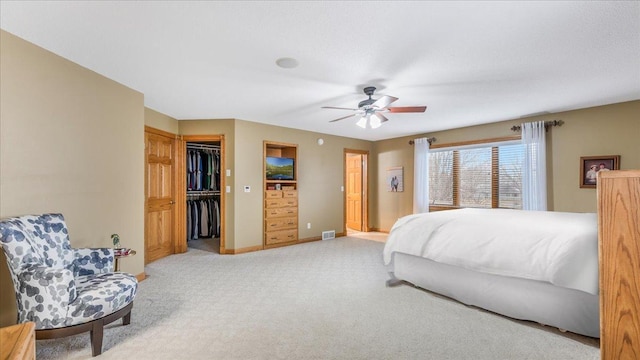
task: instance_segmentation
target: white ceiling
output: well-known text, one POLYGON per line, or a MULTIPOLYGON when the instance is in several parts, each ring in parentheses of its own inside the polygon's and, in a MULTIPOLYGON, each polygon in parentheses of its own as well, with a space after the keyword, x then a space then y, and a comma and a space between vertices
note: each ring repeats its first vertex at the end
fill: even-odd
POLYGON ((145 94, 145 106, 178 119, 234 118, 368 140, 377 140, 517 118, 534 113, 554 112, 640 99, 640 1, 441 2, 437 1, 127 1, 4 1, 0 2, 0 28, 145 94), (428 105, 424 114, 385 114, 391 120, 376 130, 355 127, 356 117, 330 124, 332 119, 348 115, 348 111, 324 109, 320 106, 354 107, 366 98, 361 89, 369 84, 378 87, 377 95, 392 95, 399 98, 392 106, 428 105), (295 69, 281 69, 274 63, 280 57, 294 57, 301 64, 295 69))

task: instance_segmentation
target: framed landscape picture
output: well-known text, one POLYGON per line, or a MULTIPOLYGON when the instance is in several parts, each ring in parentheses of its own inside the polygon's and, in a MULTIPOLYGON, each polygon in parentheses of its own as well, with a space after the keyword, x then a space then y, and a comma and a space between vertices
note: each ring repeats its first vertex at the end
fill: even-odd
POLYGON ((597 182, 597 173, 599 172, 619 169, 620 155, 609 155, 605 156, 596 156, 580 157, 580 188, 596 188, 597 182))

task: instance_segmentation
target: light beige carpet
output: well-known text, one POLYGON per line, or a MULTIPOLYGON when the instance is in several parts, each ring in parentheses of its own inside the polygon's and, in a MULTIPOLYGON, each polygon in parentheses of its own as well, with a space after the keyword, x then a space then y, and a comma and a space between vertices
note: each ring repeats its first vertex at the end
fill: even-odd
POLYGON ((384 243, 386 242, 388 235, 387 233, 377 232, 361 232, 348 229, 347 230, 347 236, 349 237, 362 239, 376 241, 384 243))
MULTIPOLYGON (((583 338, 564 335, 554 330, 510 319, 470 307, 410 286, 384 287, 388 276, 381 260, 384 243, 344 237, 239 255, 224 255, 193 249, 184 254, 170 256, 148 265, 146 271, 150 277, 141 283, 134 307, 131 325, 122 327, 118 321, 105 329, 102 359, 437 359, 559 359, 599 359, 599 348, 583 338)), ((37 359, 91 359, 89 333, 68 338, 37 342, 37 359)))

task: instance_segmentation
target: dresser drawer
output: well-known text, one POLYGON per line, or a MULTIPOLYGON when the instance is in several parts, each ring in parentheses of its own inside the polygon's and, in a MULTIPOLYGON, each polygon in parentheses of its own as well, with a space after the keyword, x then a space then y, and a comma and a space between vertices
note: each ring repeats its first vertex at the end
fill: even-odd
POLYGON ((285 217, 281 218, 265 219, 265 232, 280 230, 289 229, 297 229, 297 217, 285 217))
POLYGON ((274 231, 265 233, 265 244, 270 245, 295 241, 297 241, 297 230, 286 230, 282 231, 274 231))
POLYGON ((297 195, 297 190, 283 190, 282 193, 282 197, 287 198, 297 198, 298 194, 297 195))
POLYGON ((293 207, 286 207, 282 208, 269 208, 265 210, 265 218, 267 219, 272 218, 285 217, 289 217, 296 216, 297 214, 297 208, 293 207))
POLYGON ((280 199, 266 199, 265 202, 265 208, 269 209, 273 208, 292 207, 297 207, 297 198, 282 198, 280 199))
POLYGON ((265 193, 265 199, 283 198, 283 191, 279 190, 266 190, 265 193))

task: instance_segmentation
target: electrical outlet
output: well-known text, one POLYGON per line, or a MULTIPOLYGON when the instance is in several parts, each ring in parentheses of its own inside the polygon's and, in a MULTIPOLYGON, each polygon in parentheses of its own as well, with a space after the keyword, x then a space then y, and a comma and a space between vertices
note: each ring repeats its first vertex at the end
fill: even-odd
POLYGON ((311 223, 307 223, 307 229, 311 229, 311 223))

